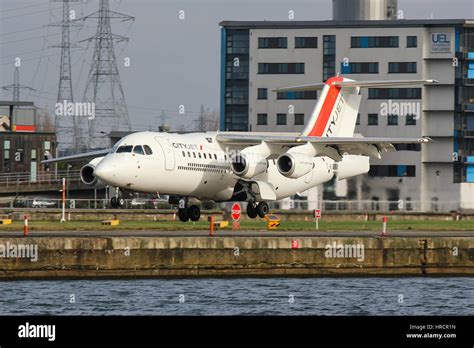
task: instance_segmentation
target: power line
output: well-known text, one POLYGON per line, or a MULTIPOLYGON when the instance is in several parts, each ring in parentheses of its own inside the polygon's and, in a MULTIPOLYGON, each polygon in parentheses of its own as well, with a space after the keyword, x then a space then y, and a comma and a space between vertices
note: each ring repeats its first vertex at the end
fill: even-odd
POLYGON ((16 31, 4 33, 1 33, 0 36, 8 35, 13 34, 24 32, 35 30, 44 27, 42 26, 38 26, 36 27, 35 27, 27 29, 16 31))
MULTIPOLYGON (((44 56, 37 57, 26 59, 22 59, 22 63, 24 61, 30 61, 39 59, 48 57, 57 56, 61 54, 59 53, 55 53, 57 54, 53 54, 44 56)), ((9 62, 5 63, 1 63, 0 65, 7 65, 12 64, 12 62, 9 62)))
POLYGON ((27 6, 13 9, 7 10, 3 10, 1 11, 2 13, 16 11, 21 10, 26 8, 30 9, 29 8, 42 6, 49 5, 48 3, 41 3, 43 4, 31 5, 27 6))
MULTIPOLYGON (((13 16, 11 16, 0 18, 0 20, 6 20, 19 17, 26 16, 34 14, 46 12, 50 11, 49 7, 48 9, 34 12, 26 13, 13 16)), ((57 7, 55 8, 51 8, 54 9, 58 9, 62 7, 57 7)))

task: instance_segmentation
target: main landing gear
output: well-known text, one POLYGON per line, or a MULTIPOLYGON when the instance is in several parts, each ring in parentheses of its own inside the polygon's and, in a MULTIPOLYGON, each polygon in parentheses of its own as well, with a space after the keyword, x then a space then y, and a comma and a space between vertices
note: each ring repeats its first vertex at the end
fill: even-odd
POLYGON ((178 209, 178 217, 181 222, 186 222, 190 220, 193 221, 198 221, 200 217, 201 211, 200 213, 200 208, 196 205, 187 206, 188 201, 187 198, 183 198, 179 200, 178 209))
POLYGON ((249 202, 247 205, 247 214, 249 218, 253 219, 257 217, 258 215, 260 218, 264 218, 266 214, 267 215, 269 211, 269 207, 267 203, 263 201, 259 203, 258 202, 258 206, 255 202, 249 202))

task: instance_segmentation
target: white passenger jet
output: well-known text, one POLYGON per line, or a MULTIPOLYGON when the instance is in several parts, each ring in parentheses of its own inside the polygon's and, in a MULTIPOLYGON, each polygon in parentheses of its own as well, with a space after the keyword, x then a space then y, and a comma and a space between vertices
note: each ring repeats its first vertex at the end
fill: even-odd
POLYGON ((196 205, 188 205, 188 198, 221 202, 235 201, 247 202, 247 213, 250 218, 263 217, 269 212, 267 201, 273 201, 294 195, 331 180, 335 175, 339 181, 369 172, 369 157, 381 158, 381 153, 395 151, 394 144, 427 143, 430 138, 367 138, 353 134, 361 100, 360 89, 366 87, 385 87, 429 84, 438 83, 434 80, 382 81, 357 81, 337 76, 330 79, 324 83, 276 89, 275 92, 322 90, 319 99, 302 133, 213 132, 181 134, 154 132, 140 132, 125 136, 110 149, 42 161, 46 163, 94 158, 79 171, 83 183, 92 187, 112 186, 116 188, 116 195, 110 200, 113 207, 123 207, 122 190, 155 193, 169 195, 169 203, 178 206, 178 216, 181 221, 197 221, 200 217, 200 208, 196 205))

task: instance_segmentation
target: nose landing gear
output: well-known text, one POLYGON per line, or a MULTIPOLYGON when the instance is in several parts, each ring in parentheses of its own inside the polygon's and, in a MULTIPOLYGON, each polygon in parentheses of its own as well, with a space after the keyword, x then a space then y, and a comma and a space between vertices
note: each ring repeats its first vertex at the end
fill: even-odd
POLYGON ((115 196, 110 199, 110 203, 112 208, 121 208, 125 206, 125 201, 121 194, 120 189, 116 187, 116 191, 115 196))

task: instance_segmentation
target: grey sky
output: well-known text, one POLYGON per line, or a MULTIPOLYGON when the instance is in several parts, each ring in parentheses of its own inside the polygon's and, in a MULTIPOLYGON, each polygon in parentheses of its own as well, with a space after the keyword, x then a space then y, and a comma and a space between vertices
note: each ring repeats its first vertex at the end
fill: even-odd
MULTIPOLYGON (((199 111, 201 104, 218 111, 219 102, 220 42, 220 30, 218 23, 223 20, 288 20, 288 10, 295 11, 295 20, 326 20, 332 18, 332 0, 110 0, 111 9, 137 17, 133 23, 112 23, 114 33, 130 37, 129 44, 118 44, 116 51, 122 82, 134 129, 143 130, 158 123, 158 117, 164 109, 169 116, 168 122, 176 128, 181 126, 188 127, 199 111), (131 67, 123 67, 123 57, 131 57, 131 67), (185 104, 187 115, 178 115, 178 107, 185 104), (178 15, 180 10, 185 10, 185 20, 179 20, 178 15)), ((0 0, 0 86, 11 84, 13 77, 13 61, 16 56, 22 57, 21 82, 39 91, 31 93, 22 90, 22 99, 29 99, 53 113, 53 106, 56 100, 59 71, 59 49, 47 47, 60 41, 59 28, 42 26, 60 19, 61 3, 44 0, 27 1, 19 0, 0 0)), ((474 0, 399 0, 399 9, 404 11, 405 18, 474 18, 474 0)), ((74 49, 72 54, 75 100, 81 100, 92 54, 92 45, 86 50, 87 44, 82 44, 83 49, 74 49)), ((83 29, 71 32, 71 41, 79 41, 92 35, 95 30, 95 20, 89 20, 83 29)), ((91 0, 87 3, 77 3, 71 6, 77 11, 77 17, 96 11, 98 7, 98 0, 91 0)), ((1 90, 0 99, 10 99, 12 94, 1 90)))

